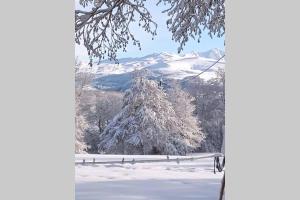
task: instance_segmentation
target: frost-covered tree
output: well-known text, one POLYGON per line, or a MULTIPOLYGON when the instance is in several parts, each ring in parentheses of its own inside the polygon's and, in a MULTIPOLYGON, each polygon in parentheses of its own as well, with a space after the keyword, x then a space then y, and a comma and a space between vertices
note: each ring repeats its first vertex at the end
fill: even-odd
POLYGON ((157 24, 152 19, 151 15, 144 5, 144 0, 79 0, 80 4, 85 8, 75 10, 75 33, 76 35, 75 40, 77 44, 83 43, 87 50, 89 55, 103 59, 106 55, 110 59, 116 60, 116 54, 119 49, 125 51, 128 44, 131 40, 133 45, 137 45, 141 49, 140 41, 135 37, 130 28, 132 24, 136 23, 145 31, 149 33, 153 36, 156 35, 157 24))
POLYGON ((75 92, 76 96, 75 94, 75 153, 85 153, 87 146, 85 142, 85 131, 88 127, 88 125, 84 117, 80 111, 80 96, 78 96, 82 94, 82 92, 75 92))
POLYGON ((207 30, 211 37, 215 35, 219 37, 223 36, 225 32, 225 0, 159 0, 159 3, 163 3, 169 7, 164 12, 168 13, 169 18, 167 21, 167 25, 169 30, 172 34, 172 39, 175 41, 180 43, 178 50, 179 54, 183 49, 183 47, 190 38, 197 39, 199 43, 203 30, 207 30))
MULTIPOLYGON (((99 148, 99 152, 122 154, 179 154, 183 155, 195 148, 195 143, 191 139, 189 134, 184 129, 182 125, 182 121, 178 118, 173 108, 172 104, 168 101, 166 93, 159 87, 157 82, 141 77, 139 77, 134 79, 132 86, 126 93, 124 97, 122 110, 109 124, 104 131, 100 138, 99 148)), ((197 136, 198 146, 201 141, 201 135, 197 136)))
POLYGON ((88 145, 87 152, 90 153, 97 153, 98 151, 99 137, 102 133, 106 127, 108 123, 112 120, 115 115, 120 112, 122 105, 122 100, 123 94, 119 92, 92 90, 88 90, 90 91, 85 91, 84 96, 81 100, 80 109, 81 115, 85 116, 86 122, 87 120, 88 127, 85 131, 85 135, 84 139, 86 144, 88 145))
POLYGON ((210 152, 219 152, 224 151, 224 144, 222 148, 222 146, 225 136, 225 73, 224 69, 220 69, 215 73, 217 73, 217 77, 208 81, 205 81, 201 79, 196 79, 186 82, 184 87, 191 95, 195 97, 196 111, 197 116, 199 121, 201 121, 201 127, 206 137, 204 141, 201 146, 201 151, 210 152))
MULTIPOLYGON (((147 9, 145 5, 145 0, 79 0, 80 5, 84 8, 78 8, 75 11, 75 40, 78 44, 83 43, 87 50, 90 56, 102 59, 106 56, 110 59, 117 61, 117 51, 121 50, 125 51, 130 40, 141 49, 140 41, 134 35, 131 29, 132 24, 136 23, 145 31, 149 33, 154 37, 156 34, 157 25, 152 19, 151 13, 147 9)), ((168 8, 164 11, 168 14, 167 26, 172 33, 174 41, 181 43, 177 51, 181 52, 186 42, 191 38, 200 40, 203 30, 208 30, 208 33, 211 37, 215 35, 221 37, 225 31, 225 0, 157 0, 152 3, 163 4, 168 8)))
MULTIPOLYGON (((75 153, 83 153, 87 150, 87 146, 85 142, 85 130, 87 129, 88 125, 85 118, 82 114, 80 110, 80 106, 81 100, 83 95, 84 87, 88 85, 91 79, 91 75, 88 73, 76 73, 75 92, 75 153)), ((77 58, 75 61, 75 72, 77 72, 80 66, 80 62, 77 58)))
POLYGON ((174 110, 178 118, 181 120, 183 129, 185 130, 186 134, 190 139, 188 139, 196 144, 197 144, 200 136, 202 141, 204 139, 204 135, 200 129, 199 127, 200 123, 194 113, 196 109, 195 105, 194 104, 195 98, 183 90, 182 90, 180 85, 178 83, 174 82, 173 82, 167 92, 169 101, 172 103, 174 110))
POLYGON ((75 126, 75 153, 85 153, 87 148, 87 146, 84 140, 85 140, 85 131, 88 127, 88 125, 84 117, 80 114, 78 110, 78 106, 76 106, 75 126))
POLYGON ((98 95, 96 104, 93 110, 97 118, 97 124, 99 131, 99 133, 102 133, 109 122, 121 109, 122 104, 121 97, 118 93, 105 93, 107 94, 101 96, 100 98, 98 95))

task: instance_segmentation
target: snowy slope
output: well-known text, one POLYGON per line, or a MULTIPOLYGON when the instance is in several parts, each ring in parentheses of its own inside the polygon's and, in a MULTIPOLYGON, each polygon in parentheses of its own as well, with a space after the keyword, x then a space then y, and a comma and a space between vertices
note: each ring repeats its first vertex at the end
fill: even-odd
MULTIPOLYGON (((106 60, 99 64, 94 63, 92 67, 89 66, 88 63, 83 63, 80 68, 79 72, 87 72, 95 74, 98 79, 97 79, 94 86, 101 88, 118 88, 118 86, 124 87, 124 86, 128 85, 128 81, 132 78, 132 73, 134 70, 147 69, 150 71, 153 77, 161 77, 165 79, 182 79, 188 76, 192 76, 198 74, 208 67, 212 64, 224 54, 224 52, 218 49, 212 49, 212 50, 205 52, 200 53, 194 52, 189 53, 180 55, 166 52, 160 53, 156 53, 139 58, 124 58, 119 60, 119 64, 115 64, 106 60)), ((214 71, 219 68, 225 68, 225 60, 224 58, 210 70, 209 70, 200 77, 207 80, 215 76, 214 71)))
MULTIPOLYGON (((151 163, 123 164, 89 165, 77 165, 75 168, 75 192, 76 200, 90 200, 94 199, 117 200, 134 200, 132 199, 147 200, 209 200, 218 199, 221 180, 223 173, 213 173, 213 158, 208 158, 199 160, 181 162, 178 164, 175 162, 151 163)), ((96 160, 106 161, 109 160, 121 160, 124 155, 76 155, 76 161, 84 158, 88 160, 96 157, 96 160)), ((146 160, 149 159, 165 159, 165 156, 126 155, 124 159, 132 160, 133 158, 146 160)))

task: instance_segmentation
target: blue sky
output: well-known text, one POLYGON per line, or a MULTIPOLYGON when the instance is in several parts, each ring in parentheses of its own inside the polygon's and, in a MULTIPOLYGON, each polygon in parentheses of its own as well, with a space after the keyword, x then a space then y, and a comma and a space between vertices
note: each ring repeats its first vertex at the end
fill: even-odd
MULTIPOLYGON (((132 31, 137 39, 140 40, 142 49, 141 51, 135 46, 129 44, 127 48, 127 52, 120 51, 118 54, 118 58, 131 57, 139 57, 154 53, 166 52, 177 53, 178 43, 172 41, 172 34, 168 30, 166 24, 167 14, 161 12, 164 8, 162 5, 156 6, 155 1, 151 1, 151 3, 147 3, 146 5, 153 17, 154 21, 158 24, 157 35, 153 41, 151 35, 145 32, 137 26, 133 26, 133 31, 132 31)), ((224 51, 224 37, 219 38, 215 37, 211 39, 207 32, 203 32, 202 37, 200 43, 199 43, 191 38, 190 39, 185 46, 182 53, 186 53, 192 51, 201 52, 209 50, 213 48, 218 48, 224 51)), ((87 60, 87 55, 84 47, 76 45, 75 54, 77 56, 82 60, 87 60)))

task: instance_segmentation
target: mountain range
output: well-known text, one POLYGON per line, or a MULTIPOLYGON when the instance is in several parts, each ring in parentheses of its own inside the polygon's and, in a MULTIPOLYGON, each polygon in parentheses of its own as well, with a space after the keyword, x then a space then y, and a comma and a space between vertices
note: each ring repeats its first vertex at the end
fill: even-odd
MULTIPOLYGON (((146 69, 152 78, 161 79, 182 79, 190 76, 194 76, 206 69, 224 55, 223 51, 219 49, 212 49, 205 52, 192 52, 184 54, 178 54, 165 52, 159 53, 154 53, 143 57, 135 58, 123 58, 119 59, 119 65, 107 60, 101 61, 101 63, 93 63, 92 67, 87 63, 83 63, 81 64, 77 73, 83 72, 88 73, 92 73, 95 77, 92 84, 93 88, 115 90, 123 90, 128 88, 134 72, 136 70, 146 69)), ((215 77, 215 71, 219 68, 225 68, 225 58, 222 58, 216 65, 201 75, 202 79, 207 80, 215 77)))

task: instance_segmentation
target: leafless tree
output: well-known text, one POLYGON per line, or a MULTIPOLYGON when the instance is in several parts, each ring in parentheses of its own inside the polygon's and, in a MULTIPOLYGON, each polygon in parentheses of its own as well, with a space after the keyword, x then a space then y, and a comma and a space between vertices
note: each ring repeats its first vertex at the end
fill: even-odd
MULTIPOLYGON (((85 136, 85 130, 88 128, 88 124, 85 118, 80 111, 80 104, 83 92, 85 87, 89 84, 92 79, 92 75, 89 73, 76 73, 75 82, 75 153, 83 153, 86 151, 87 147, 84 140, 85 136)), ((75 72, 79 70, 80 64, 81 62, 76 57, 75 62, 75 72)))
POLYGON ((225 73, 224 69, 218 69, 216 73, 216 78, 211 79, 207 81, 200 79, 194 79, 186 82, 185 88, 195 99, 196 109, 196 113, 198 117, 199 121, 201 121, 201 127, 206 136, 206 138, 201 147, 201 151, 210 152, 217 152, 224 151, 223 141, 225 137, 225 73))
POLYGON ((89 153, 97 153, 97 146, 99 142, 99 137, 109 122, 121 109, 123 93, 121 92, 112 91, 92 90, 84 90, 84 93, 80 99, 79 110, 81 116, 84 116, 85 120, 86 120, 87 126, 84 132, 84 141, 87 146, 86 151, 89 153))

